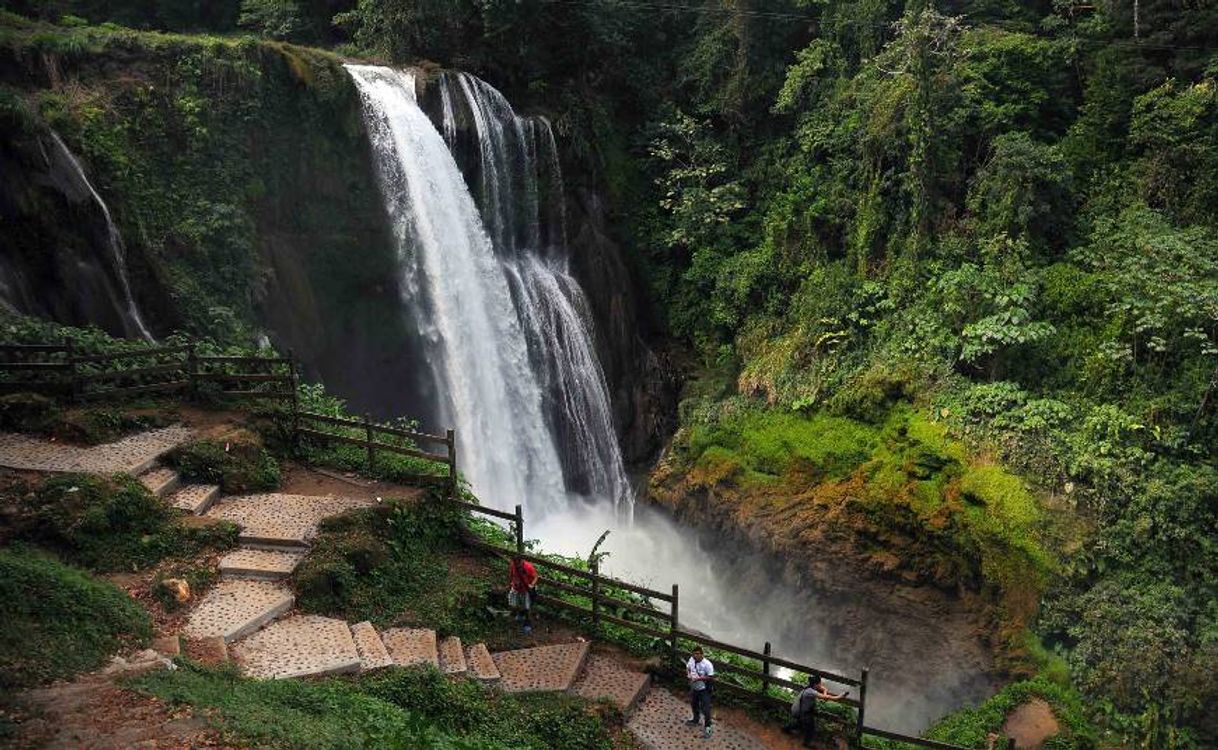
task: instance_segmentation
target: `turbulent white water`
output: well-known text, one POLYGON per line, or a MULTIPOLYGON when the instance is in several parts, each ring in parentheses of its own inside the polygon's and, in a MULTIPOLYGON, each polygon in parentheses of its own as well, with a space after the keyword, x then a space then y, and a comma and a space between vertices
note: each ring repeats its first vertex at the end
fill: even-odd
MULTIPOLYGON (((100 210, 105 220, 107 233, 106 244, 109 251, 113 275, 117 279, 123 299, 121 304, 115 301, 115 308, 120 312, 127 335, 141 337, 148 341, 155 340, 144 322, 133 297, 127 272, 125 246, 120 233, 112 218, 109 208, 88 179, 81 165, 75 156, 67 147, 57 133, 52 132, 51 137, 60 157, 70 168, 76 189, 83 188, 100 210)), ((80 269, 81 275, 86 275, 89 269, 80 269)))
POLYGON ((445 400, 440 409, 459 437, 459 466, 483 504, 501 508, 525 506, 527 536, 541 540, 546 550, 584 556, 602 530, 612 529, 606 572, 665 590, 674 582, 680 584, 682 624, 757 650, 769 638, 777 655, 827 667, 857 668, 870 661, 877 681, 868 700, 880 725, 916 730, 962 698, 987 692, 973 664, 904 613, 871 611, 866 601, 847 604, 847 617, 824 609, 802 590, 774 579, 758 560, 736 558, 734 550, 651 511, 632 523, 619 510, 630 507, 630 492, 612 422, 607 386, 593 346, 592 323, 584 293, 568 271, 561 174, 550 126, 541 118, 518 118, 504 98, 485 82, 463 73, 444 73, 429 82, 383 66, 347 66, 359 90, 386 207, 396 237, 406 312, 420 328, 431 373, 445 400), (924 648, 936 675, 900 675, 910 649, 924 648), (842 632, 842 622, 871 622, 871 634, 842 632), (430 118, 420 100, 427 85, 438 98, 430 118))

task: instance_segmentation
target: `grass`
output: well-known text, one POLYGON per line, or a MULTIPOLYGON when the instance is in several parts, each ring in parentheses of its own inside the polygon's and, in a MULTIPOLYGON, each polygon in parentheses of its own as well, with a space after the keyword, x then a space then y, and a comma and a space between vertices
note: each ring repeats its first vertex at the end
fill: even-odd
POLYGON ((171 556, 193 556, 208 548, 224 549, 236 545, 237 528, 230 524, 193 528, 181 526, 171 510, 135 479, 124 475, 107 478, 84 475, 67 474, 53 477, 36 486, 11 485, 4 492, 16 501, 17 513, 6 532, 6 540, 31 543, 52 550, 69 562, 97 571, 131 570, 145 568, 171 556))
POLYGON ((209 670, 185 663, 181 670, 151 674, 132 683, 135 688, 169 702, 207 709, 226 735, 259 747, 319 750, 355 748, 505 748, 535 750, 558 748, 606 750, 612 747, 610 723, 584 701, 564 695, 512 696, 489 691, 473 681, 451 681, 432 668, 391 669, 352 680, 332 679, 314 682, 245 680, 230 670, 209 670))
POLYGON ((216 484, 227 494, 238 494, 276 489, 280 481, 280 468, 274 457, 263 448, 259 440, 251 433, 242 432, 223 440, 211 439, 196 440, 176 448, 168 455, 168 461, 188 481, 216 484))
POLYGON ((1095 734, 1087 718, 1087 708, 1077 692, 1044 676, 1038 676, 1032 679, 1016 682, 1006 686, 997 694, 977 707, 960 710, 939 722, 926 733, 927 737, 968 747, 984 747, 987 732, 1001 730, 1008 714, 1021 705, 1035 698, 1041 698, 1049 704, 1061 728, 1057 736, 1047 741, 1045 747, 1054 750, 1090 750, 1097 746, 1095 734))
POLYGON ((453 562, 461 549, 456 514, 429 498, 413 504, 397 501, 324 521, 310 553, 293 574, 298 604, 303 611, 339 616, 352 621, 369 620, 378 626, 409 625, 432 628, 443 634, 455 634, 469 641, 485 639, 495 628, 495 619, 486 609, 492 590, 485 571, 467 572, 453 562))
POLYGON ((109 655, 125 644, 142 643, 151 636, 151 622, 146 612, 117 588, 32 550, 22 549, 0 549, 0 632, 0 687, 8 689, 26 687, 68 677, 101 666, 109 655))

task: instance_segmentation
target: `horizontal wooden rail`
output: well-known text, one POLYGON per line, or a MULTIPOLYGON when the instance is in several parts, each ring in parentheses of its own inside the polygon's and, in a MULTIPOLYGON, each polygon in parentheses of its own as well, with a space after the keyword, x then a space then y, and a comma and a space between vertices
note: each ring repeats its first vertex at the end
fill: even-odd
POLYGON ((470 511, 484 514, 510 521, 514 521, 516 517, 514 514, 475 504, 456 500, 451 500, 452 504, 470 511))
POLYGON ((889 740, 902 742, 935 750, 972 750, 962 746, 924 738, 911 736, 871 727, 863 727, 863 734, 889 740))
MULTIPOLYGON (((619 607, 646 616, 652 617, 663 620, 666 622, 670 619, 670 613, 659 610, 652 607, 631 602, 607 595, 603 591, 599 594, 598 599, 603 606, 614 607, 619 607)), ((602 585, 606 585, 603 578, 601 580, 602 585)))
POLYGON ((40 371, 53 370, 68 370, 72 368, 71 362, 0 362, 0 370, 36 370, 40 371))
POLYGON ((189 350, 189 346, 168 346, 134 350, 127 350, 85 355, 73 356, 74 361, 81 363, 95 363, 126 359, 145 357, 164 356, 185 353, 189 350))
MULTIPOLYGON (((654 629, 642 624, 600 613, 600 618, 618 625, 652 637, 667 640, 668 632, 654 629)), ((554 606, 583 615, 591 616, 592 608, 578 605, 559 598, 537 593, 534 598, 539 603, 554 606)))
POLYGON ((541 578, 538 585, 544 585, 545 588, 553 588, 573 594, 591 599, 593 595, 591 589, 572 585, 552 578, 541 578))
POLYGON ((670 634, 668 630, 659 630, 642 623, 621 618, 608 614, 602 611, 598 613, 598 617, 602 620, 657 638, 668 641, 670 634))
POLYGON ((193 376, 200 380, 205 380, 229 382, 265 382, 288 383, 292 382, 291 376, 284 374, 254 374, 207 372, 198 372, 193 376))
POLYGON ((109 388, 81 393, 81 398, 88 399, 163 391, 176 390, 186 390, 189 386, 189 381, 183 380, 156 384, 117 388, 109 388))
POLYGON ((76 379, 83 383, 126 379, 156 374, 172 373, 170 372, 185 374, 184 364, 173 363, 133 369, 82 373, 78 373, 76 379))
POLYGON ((780 666, 799 672, 809 674, 815 674, 827 680, 845 685, 856 686, 861 682, 857 679, 844 676, 787 660, 781 659, 755 651, 712 639, 704 635, 687 631, 679 630, 676 635, 680 638, 713 648, 762 661, 767 661, 773 665, 780 666))
POLYGON ((63 345, 33 344, 0 344, 0 352, 31 353, 39 352, 43 353, 60 352, 67 352, 69 348, 63 345))
POLYGON ((197 355, 196 359, 200 364, 213 363, 242 364, 279 364, 288 365, 293 361, 289 358, 269 357, 225 356, 197 355))
POLYGON ((224 390, 219 393, 221 396, 234 397, 263 398, 274 399, 294 399, 296 395, 293 391, 269 390, 224 390))
MULTIPOLYGON (((722 661, 716 664, 716 670, 729 674, 734 674, 786 688, 796 692, 801 691, 807 687, 806 683, 800 683, 782 678, 771 674, 766 674, 763 670, 746 667, 722 661)), ((841 705, 848 706, 852 708, 858 708, 861 704, 857 698, 845 698, 835 702, 841 705)))
MULTIPOLYGON (((436 442, 445 445, 449 445, 449 439, 444 436, 439 436, 426 433, 383 425, 373 423, 372 426, 373 431, 410 439, 436 442)), ((361 426, 363 424, 356 422, 361 426)))
POLYGON ((301 419, 321 422, 343 427, 359 428, 362 429, 366 426, 362 421, 348 418, 337 417, 316 413, 302 411, 297 415, 301 419))

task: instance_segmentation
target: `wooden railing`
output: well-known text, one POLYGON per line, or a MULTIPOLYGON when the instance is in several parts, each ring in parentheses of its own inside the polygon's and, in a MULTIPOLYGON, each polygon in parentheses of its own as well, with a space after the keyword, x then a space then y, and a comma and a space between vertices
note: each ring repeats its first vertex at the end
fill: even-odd
POLYGON ((772 694, 771 686, 800 691, 806 686, 776 675, 774 669, 787 669, 858 689, 857 696, 839 702, 853 710, 853 717, 824 712, 825 719, 839 723, 857 748, 866 748, 864 738, 869 736, 935 750, 971 750, 960 746, 866 726, 867 668, 857 678, 775 656, 768 641, 760 652, 720 641, 680 628, 679 587, 674 583, 669 591, 659 591, 603 575, 594 559, 587 571, 526 552, 523 510, 518 504, 512 513, 463 501, 459 491, 455 434, 451 429, 441 436, 373 422, 367 415, 360 420, 300 410, 297 369, 292 357, 221 356, 199 355, 193 343, 82 355, 70 343, 62 344, 0 344, 0 393, 31 391, 76 402, 159 392, 175 392, 197 397, 210 388, 223 397, 290 400, 293 439, 344 443, 364 449, 367 469, 375 470, 377 454, 382 452, 434 462, 446 468, 441 474, 417 474, 413 480, 442 484, 448 501, 464 510, 510 523, 516 548, 503 548, 470 535, 466 543, 484 552, 505 558, 520 557, 549 572, 543 586, 578 598, 574 600, 540 593, 536 602, 589 623, 598 633, 606 623, 662 641, 672 669, 681 664, 682 647, 696 644, 756 661, 759 668, 720 661, 719 672, 758 682, 755 689, 725 679, 716 685, 768 707, 786 709, 790 699, 772 694), (418 445, 442 445, 444 453, 421 450, 418 445))
POLYGON ((295 400, 297 378, 293 359, 281 357, 238 357, 198 355, 194 344, 144 347, 99 353, 81 353, 69 342, 63 345, 27 344, 0 344, 0 393, 33 392, 64 399, 74 403, 157 393, 188 393, 194 397, 210 387, 214 393, 225 397, 295 400))

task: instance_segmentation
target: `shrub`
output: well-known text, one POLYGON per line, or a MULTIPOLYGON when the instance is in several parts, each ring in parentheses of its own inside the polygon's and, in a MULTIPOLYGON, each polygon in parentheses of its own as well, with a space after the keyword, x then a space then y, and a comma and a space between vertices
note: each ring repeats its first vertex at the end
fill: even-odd
POLYGON ((123 475, 107 478, 69 474, 52 477, 35 490, 24 494, 19 503, 19 514, 13 529, 14 537, 49 547, 73 563, 95 570, 127 570, 147 567, 171 555, 192 555, 208 547, 225 548, 236 545, 237 529, 231 524, 218 524, 214 527, 185 528, 176 524, 173 512, 136 480, 123 475))
POLYGON ((100 666, 109 654, 127 642, 143 642, 151 636, 151 622, 143 609, 114 586, 94 579, 82 572, 30 550, 0 550, 0 618, 5 624, 0 630, 0 688, 20 688, 64 678, 100 666))
POLYGON ((220 485, 225 493, 234 494, 275 489, 279 484, 280 474, 278 463, 262 446, 256 436, 246 432, 241 432, 224 440, 212 439, 197 440, 178 447, 169 455, 168 460, 184 478, 189 480, 220 485))

